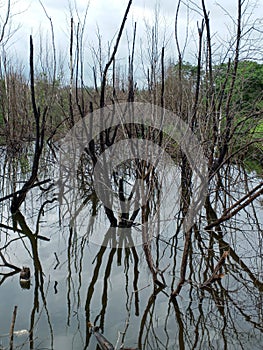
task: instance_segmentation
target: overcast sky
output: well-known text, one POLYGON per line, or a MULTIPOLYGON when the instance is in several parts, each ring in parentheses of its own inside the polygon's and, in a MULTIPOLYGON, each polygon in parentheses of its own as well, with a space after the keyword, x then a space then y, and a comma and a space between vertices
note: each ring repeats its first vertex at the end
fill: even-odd
MULTIPOLYGON (((70 0, 42 0, 43 5, 53 24, 57 50, 66 53, 69 47, 70 7, 74 18, 74 22, 78 23, 78 15, 82 22, 88 5, 85 35, 85 50, 90 51, 90 47, 98 47, 98 27, 102 38, 102 46, 106 58, 108 44, 116 35, 129 0, 70 0)), ((126 27, 118 55, 119 60, 127 61, 128 46, 127 42, 132 40, 133 23, 137 22, 137 37, 136 46, 137 52, 147 51, 149 41, 146 34, 148 27, 154 26, 155 9, 159 7, 158 14, 160 51, 163 43, 167 46, 166 58, 177 58, 174 36, 174 22, 177 4, 177 0, 133 0, 126 27)), ((28 58, 29 36, 32 33, 36 46, 39 42, 40 32, 43 38, 50 38, 50 23, 39 0, 15 0, 11 10, 15 15, 12 20, 13 29, 19 25, 19 29, 9 43, 19 59, 24 59, 28 58)), ((231 38, 235 30, 233 20, 237 15, 237 0, 206 0, 207 8, 210 13, 210 18, 213 43, 218 55, 223 55, 223 47, 231 38)), ((179 40, 182 48, 187 37, 187 44, 184 57, 186 61, 194 62, 196 54, 196 45, 198 36, 197 23, 201 23, 202 17, 198 8, 201 4, 201 0, 188 1, 184 0, 179 14, 178 31, 179 40), (184 4, 189 4, 189 12, 184 4)), ((255 1, 249 0, 250 9, 253 13, 249 19, 249 23, 256 21, 259 28, 263 26, 263 0, 255 1)), ((253 39, 261 40, 261 33, 253 32, 253 39)), ((4 4, 6 0, 0 0, 0 4, 4 4)), ((0 10, 3 16, 4 5, 0 10)), ((247 11, 247 18, 250 12, 247 11)))

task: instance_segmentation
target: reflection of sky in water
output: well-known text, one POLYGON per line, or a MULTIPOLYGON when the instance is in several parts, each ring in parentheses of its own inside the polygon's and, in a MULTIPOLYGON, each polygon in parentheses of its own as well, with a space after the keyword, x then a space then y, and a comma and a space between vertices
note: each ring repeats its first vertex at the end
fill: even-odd
MULTIPOLYGON (((163 240, 172 245, 176 242, 169 240, 176 230, 176 220, 162 221, 162 215, 171 218, 171 213, 177 212, 173 193, 174 189, 170 188, 165 199, 167 204, 161 209, 159 260, 159 269, 167 268, 165 278, 168 287, 154 298, 150 298, 153 291, 152 278, 145 260, 145 255, 141 246, 136 247, 139 260, 139 274, 137 287, 139 291, 139 316, 135 315, 134 274, 135 263, 132 252, 125 261, 125 250, 122 251, 121 266, 117 264, 118 250, 113 254, 111 249, 107 248, 102 258, 90 305, 90 318, 85 320, 85 304, 97 263, 96 256, 101 248, 91 240, 91 244, 84 241, 87 230, 89 207, 85 208, 79 218, 76 240, 71 242, 70 259, 71 276, 69 281, 68 262, 68 246, 69 228, 67 220, 62 220, 62 228, 57 225, 57 208, 50 210, 46 209, 41 224, 40 234, 50 238, 50 242, 39 241, 39 255, 45 276, 44 290, 47 297, 47 307, 52 324, 54 335, 54 349, 84 349, 86 321, 94 322, 107 301, 105 312, 104 335, 112 344, 116 343, 120 332, 125 329, 126 321, 129 320, 128 332, 125 338, 125 345, 135 347, 140 333, 140 326, 148 304, 151 311, 147 315, 146 327, 151 319, 154 327, 149 329, 153 349, 174 349, 179 347, 180 337, 180 323, 173 305, 168 302, 174 273, 175 275, 174 285, 179 282, 180 260, 183 248, 183 233, 179 233, 176 254, 176 267, 173 272, 173 254, 170 247, 163 240), (157 344, 154 335, 159 337, 164 345, 157 344), (54 253, 55 251, 60 262, 59 266, 54 270, 57 263, 54 253), (57 295, 53 287, 57 280, 57 295), (107 289, 107 300, 102 298, 107 289), (111 253, 112 264, 108 265, 111 253), (111 270, 106 278, 107 269, 111 270), (69 325, 67 325, 69 311, 69 325)), ((259 349, 263 341, 261 332, 248 321, 258 322, 260 318, 259 311, 262 306, 262 296, 245 272, 241 271, 246 284, 240 283, 240 268, 236 271, 230 271, 221 281, 224 290, 228 291, 233 303, 223 293, 219 295, 225 302, 224 310, 225 318, 220 314, 220 310, 209 292, 200 290, 198 283, 203 282, 204 260, 198 249, 198 242, 194 239, 191 266, 195 269, 190 276, 194 284, 185 284, 181 293, 177 299, 181 324, 184 330, 185 349, 190 348, 196 331, 196 325, 200 316, 199 341, 203 349, 208 349, 211 344, 217 349, 223 348, 222 329, 224 329, 229 349, 238 349, 241 343, 252 349, 259 349)), ((0 335, 8 334, 14 306, 18 306, 15 330, 29 329, 34 297, 34 274, 32 261, 21 242, 17 241, 10 245, 5 253, 6 259, 17 266, 30 266, 32 276, 30 290, 21 290, 19 283, 19 274, 7 279, 0 287, 0 335)), ((236 226, 228 227, 224 234, 224 240, 236 248, 237 253, 256 276, 262 280, 262 259, 258 241, 259 237, 252 219, 253 212, 249 206, 246 216, 238 214, 236 226)), ((36 313, 35 342, 35 349, 50 348, 50 330, 40 294, 40 313, 36 313)), ((93 235, 103 236, 108 227, 102 209, 95 220, 93 235)), ((37 208, 31 208, 27 205, 29 216, 33 213, 33 218, 26 219, 29 226, 33 229, 35 224, 37 208)), ((259 222, 262 229, 263 215, 262 206, 255 202, 259 222)), ((88 349, 96 349, 95 338, 91 337, 88 349)), ((204 241, 208 245, 210 235, 201 231, 204 241)), ((8 337, 0 338, 0 343, 8 347, 8 337)), ((15 345, 21 344, 26 338, 15 338, 15 345)), ((154 230, 153 235, 158 234, 157 226, 153 226, 154 230)), ((10 238, 18 237, 16 233, 10 233, 10 238)), ((156 250, 153 245, 154 260, 156 256, 156 250)), ((25 240, 26 246, 30 248, 29 242, 25 240)), ((142 342, 146 339, 143 332, 142 342)), ((230 259, 234 266, 238 264, 230 259)), ((231 268, 227 262, 226 267, 231 268)))
MULTIPOLYGON (((70 327, 67 326, 67 253, 66 242, 63 238, 57 239, 52 239, 52 248, 45 242, 40 250, 40 255, 45 274, 45 291, 49 280, 48 295, 48 308, 54 331, 54 349, 74 349, 83 348, 82 336, 85 340, 85 303, 88 287, 91 280, 96 262, 91 264, 98 251, 99 247, 95 245, 86 246, 82 266, 82 281, 80 287, 78 279, 78 265, 76 273, 73 262, 71 266, 72 270, 71 293, 71 308, 70 327), (54 270, 56 262, 53 254, 56 251, 60 261, 58 268, 54 270), (54 294, 54 281, 58 281, 58 294, 54 294), (80 308, 77 307, 78 297, 80 301, 80 308)), ((108 302, 105 320, 105 336, 114 344, 118 337, 118 331, 124 330, 127 317, 126 304, 126 279, 124 269, 124 264, 117 266, 117 252, 113 259, 112 270, 108 282, 108 302)), ((20 290, 19 279, 17 274, 5 282, 1 287, 1 315, 6 315, 1 317, 1 333, 5 334, 9 332, 11 316, 14 305, 18 305, 18 311, 15 330, 28 329, 30 315, 32 307, 34 279, 32 278, 31 290, 20 290)), ((156 334, 163 338, 163 327, 167 323, 167 332, 171 338, 169 350, 178 343, 178 329, 174 329, 175 323, 175 316, 173 311, 167 319, 167 297, 162 293, 158 295, 154 310, 154 321, 156 334)), ((223 320, 218 316, 216 306, 211 306, 210 296, 206 294, 207 301, 203 303, 203 312, 213 345, 220 348, 222 339, 219 329, 223 326, 223 320)), ((99 314, 102 306, 101 296, 104 283, 104 273, 111 249, 107 249, 101 267, 101 274, 96 284, 91 304, 91 322, 99 314)), ((50 338, 45 313, 42 309, 40 319, 37 323, 35 334, 38 338, 35 342, 36 348, 48 347, 50 338)), ((138 337, 139 331, 140 319, 134 315, 134 302, 132 302, 130 325, 125 344, 135 345, 133 340, 138 337)), ((189 309, 189 286, 185 285, 183 295, 178 299, 183 323, 187 324, 190 318, 189 309)), ((141 259, 139 267, 140 275, 138 290, 151 283, 151 277, 145 264, 142 249, 138 247, 138 254, 141 259)), ((247 342, 247 338, 252 336, 252 343, 254 330, 250 328, 240 315, 234 311, 237 329, 242 333, 243 341, 247 342)), ((149 296, 153 290, 151 286, 140 291, 140 317, 148 302, 149 296)), ((33 267, 21 248, 16 250, 17 261, 33 267)), ((198 315, 198 307, 200 299, 194 289, 192 296, 192 311, 198 315)), ((133 265, 130 261, 128 289, 131 297, 133 274, 133 265)), ((234 299, 246 302, 246 295, 242 292, 235 291, 233 295, 234 299)), ((231 289, 235 288, 235 281, 230 282, 227 275, 222 284, 231 289)), ((160 261, 163 267, 171 261, 166 257, 160 261)), ((92 336, 89 349, 95 349, 95 341, 92 336)), ((252 306, 248 302, 242 306, 246 309, 252 306)), ((204 349, 208 348, 204 337, 204 349)), ((76 256, 78 262, 80 257, 79 251, 76 256)), ((228 335, 232 338, 230 329, 228 335)), ((237 349, 233 346, 229 349, 237 349)), ((232 344, 232 339, 228 341, 232 344)))

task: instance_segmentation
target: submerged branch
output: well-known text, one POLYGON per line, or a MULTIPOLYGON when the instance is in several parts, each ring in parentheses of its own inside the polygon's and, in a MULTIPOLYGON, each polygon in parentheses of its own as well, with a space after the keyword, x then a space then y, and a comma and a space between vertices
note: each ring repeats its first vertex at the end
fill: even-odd
POLYGON ((260 183, 257 187, 252 190, 238 201, 231 207, 226 210, 221 217, 205 227, 206 230, 209 230, 218 225, 228 220, 234 216, 241 210, 243 209, 251 203, 258 197, 263 194, 263 187, 262 189, 263 183, 260 183), (242 204, 241 204, 244 200, 246 201, 242 204), (234 210, 232 209, 237 208, 234 210))
POLYGON ((207 279, 201 286, 201 288, 207 287, 208 286, 217 280, 221 279, 222 278, 222 274, 218 274, 219 271, 224 264, 226 259, 229 254, 229 252, 225 250, 221 257, 214 269, 214 270, 210 278, 207 279))

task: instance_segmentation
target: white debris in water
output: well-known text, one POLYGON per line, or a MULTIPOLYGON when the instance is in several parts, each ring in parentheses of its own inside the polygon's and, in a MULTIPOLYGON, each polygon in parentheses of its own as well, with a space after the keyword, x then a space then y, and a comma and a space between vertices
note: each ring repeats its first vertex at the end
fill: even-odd
MULTIPOLYGON (((15 331, 12 333, 16 336, 20 336, 27 335, 29 334, 29 331, 24 329, 22 330, 15 331)), ((0 335, 0 338, 5 337, 7 337, 11 335, 9 334, 3 334, 5 335, 0 335)))
POLYGON ((14 335, 19 336, 28 335, 29 333, 29 331, 24 329, 25 330, 14 331, 14 335))

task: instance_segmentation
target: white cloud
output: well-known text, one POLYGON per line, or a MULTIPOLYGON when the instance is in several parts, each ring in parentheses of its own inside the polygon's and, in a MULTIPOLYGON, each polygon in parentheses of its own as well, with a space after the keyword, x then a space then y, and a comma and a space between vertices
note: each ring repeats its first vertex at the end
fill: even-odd
MULTIPOLYGON (((150 27, 154 25, 155 17, 155 10, 159 9, 160 50, 163 43, 163 37, 170 38, 170 44, 167 56, 176 57, 176 50, 174 38, 174 20, 178 1, 170 0, 160 0, 156 2, 151 0, 134 0, 127 21, 125 31, 121 44, 118 57, 127 63, 127 34, 131 42, 134 21, 137 21, 137 49, 140 53, 140 37, 144 49, 150 46, 147 40, 145 22, 150 27)), ((98 42, 97 37, 97 26, 102 36, 103 54, 107 57, 108 44, 116 35, 123 17, 128 1, 116 0, 107 1, 103 0, 90 0, 86 23, 85 38, 85 44, 86 52, 92 46, 96 46, 98 42)), ((40 31, 50 39, 50 23, 39 1, 35 0, 14 0, 13 13, 21 13, 13 18, 13 25, 22 24, 13 41, 12 49, 16 51, 17 56, 27 62, 29 46, 29 34, 33 35, 36 46, 39 39, 40 31)), ((67 51, 69 46, 69 42, 71 7, 76 25, 79 17, 82 22, 86 8, 88 4, 88 0, 71 0, 70 5, 68 0, 41 0, 53 23, 56 41, 57 49, 67 51)), ((237 13, 237 0, 218 0, 218 4, 212 0, 206 2, 209 13, 213 43, 226 41, 230 39, 229 29, 234 29, 234 23, 237 13)), ((185 59, 192 61, 196 53, 196 43, 198 39, 197 23, 201 23, 202 17, 196 3, 200 5, 202 1, 192 1, 184 0, 180 10, 178 31, 181 47, 184 45, 188 29, 188 44, 185 59), (187 13, 187 6, 183 5, 188 3, 191 10, 187 13)), ((249 18, 251 23, 256 17, 263 18, 263 0, 259 0, 253 15, 249 18)), ((89 65, 93 65, 90 54, 86 55, 89 65)), ((253 7, 256 2, 248 1, 249 5, 253 7)))

